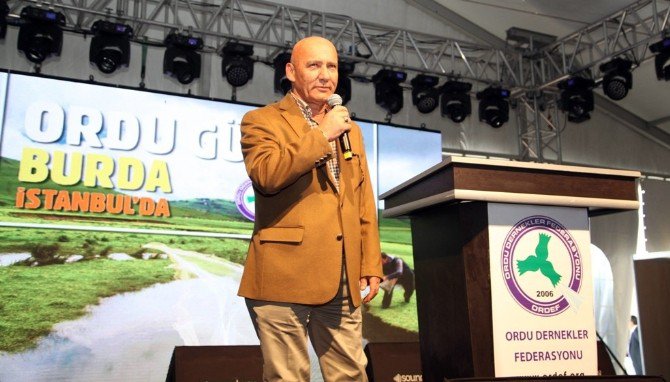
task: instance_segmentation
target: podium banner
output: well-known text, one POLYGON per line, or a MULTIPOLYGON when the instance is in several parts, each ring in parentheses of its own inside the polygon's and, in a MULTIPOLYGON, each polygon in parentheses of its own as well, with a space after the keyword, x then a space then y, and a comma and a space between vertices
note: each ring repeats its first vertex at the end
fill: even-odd
POLYGON ((495 377, 520 376, 580 376, 597 374, 597 359, 595 323, 593 308, 593 289, 591 275, 589 247, 590 240, 588 216, 586 208, 573 208, 489 203, 488 207, 493 331, 495 377))

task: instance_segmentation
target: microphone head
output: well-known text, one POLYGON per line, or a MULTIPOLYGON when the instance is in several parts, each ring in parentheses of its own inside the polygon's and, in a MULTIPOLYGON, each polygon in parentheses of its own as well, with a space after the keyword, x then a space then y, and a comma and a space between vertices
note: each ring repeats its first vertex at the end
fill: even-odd
POLYGON ((342 105, 343 101, 342 97, 340 95, 336 94, 332 94, 327 100, 328 105, 331 107, 342 105))

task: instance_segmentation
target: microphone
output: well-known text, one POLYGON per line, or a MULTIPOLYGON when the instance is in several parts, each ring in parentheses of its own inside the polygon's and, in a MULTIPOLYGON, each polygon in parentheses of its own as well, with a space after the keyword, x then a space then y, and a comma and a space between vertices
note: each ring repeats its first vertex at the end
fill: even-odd
MULTIPOLYGON (((353 156, 350 141, 348 136, 348 132, 345 132, 339 136, 340 146, 343 153, 343 157, 347 160, 351 160, 353 156)), ((328 104, 331 108, 337 106, 342 105, 343 99, 337 94, 332 94, 327 100, 328 104)))

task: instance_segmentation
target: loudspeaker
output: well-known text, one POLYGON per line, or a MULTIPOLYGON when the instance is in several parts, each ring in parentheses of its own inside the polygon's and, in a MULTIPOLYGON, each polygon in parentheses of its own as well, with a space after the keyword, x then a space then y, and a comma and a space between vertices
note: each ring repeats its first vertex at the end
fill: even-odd
POLYGON ((251 382, 262 382, 263 361, 260 346, 176 346, 173 352, 168 371, 166 382, 203 382, 207 381, 228 382, 240 381, 251 382))
POLYGON ((370 382, 399 382, 422 381, 420 350, 418 342, 396 342, 394 343, 369 343, 365 346, 364 351, 368 360, 368 364, 366 368, 366 373, 370 382))

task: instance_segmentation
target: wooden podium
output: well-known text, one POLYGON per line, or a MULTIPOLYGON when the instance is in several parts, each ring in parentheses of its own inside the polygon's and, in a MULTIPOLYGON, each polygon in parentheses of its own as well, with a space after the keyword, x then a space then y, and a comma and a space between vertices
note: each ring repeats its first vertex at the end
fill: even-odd
MULTIPOLYGON (((445 378, 495 377, 494 347, 491 280, 490 209, 492 205, 514 208, 518 206, 560 206, 581 213, 586 221, 587 241, 588 248, 588 216, 639 207, 637 196, 637 180, 640 176, 640 172, 508 161, 499 161, 460 157, 449 157, 444 161, 380 196, 384 201, 384 217, 410 216, 411 224, 416 282, 420 343, 424 381, 441 381, 445 378)), ((595 354, 595 337, 593 347, 595 354)))

